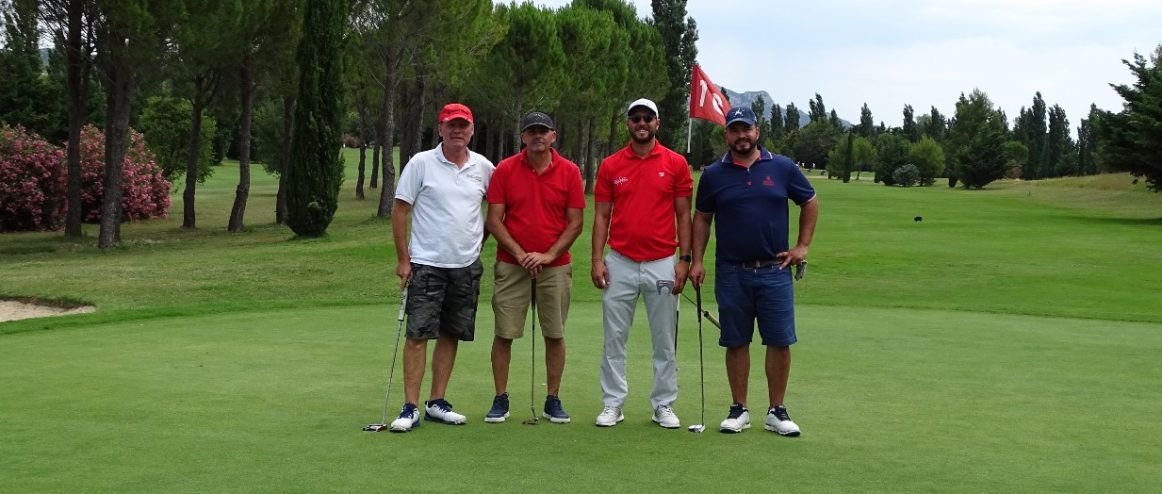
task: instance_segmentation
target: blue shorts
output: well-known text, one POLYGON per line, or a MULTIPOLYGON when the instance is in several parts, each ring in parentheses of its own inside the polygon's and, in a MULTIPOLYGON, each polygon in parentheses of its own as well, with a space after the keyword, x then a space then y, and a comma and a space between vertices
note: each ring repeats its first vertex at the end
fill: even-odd
POLYGON ((722 329, 719 345, 730 348, 748 345, 752 340, 756 318, 763 345, 773 347, 786 347, 796 342, 793 296, 792 268, 779 269, 778 265, 759 268, 746 268, 737 263, 720 262, 716 264, 715 289, 722 329))

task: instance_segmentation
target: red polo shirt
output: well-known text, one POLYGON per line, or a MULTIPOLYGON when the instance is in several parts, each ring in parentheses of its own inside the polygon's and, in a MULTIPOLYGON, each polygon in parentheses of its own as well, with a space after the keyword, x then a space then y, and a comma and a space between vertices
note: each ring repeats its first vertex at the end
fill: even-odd
POLYGON ((613 250, 637 262, 646 262, 672 256, 677 245, 674 201, 678 198, 689 197, 693 194, 693 182, 688 164, 682 156, 656 142, 654 147, 646 157, 638 157, 629 146, 606 158, 599 169, 595 186, 595 202, 612 204, 608 243, 613 250))
MULTIPOLYGON (((487 201, 491 204, 502 204, 506 207, 503 223, 516 242, 527 252, 545 252, 556 242, 567 226, 566 208, 583 209, 586 205, 579 167, 550 147, 552 162, 544 172, 538 175, 527 159, 527 149, 500 162, 492 176, 488 189, 487 201)), ((497 248, 497 260, 513 264, 520 263, 503 248, 497 248)), ((559 266, 567 264, 572 260, 567 251, 548 266, 559 266)))

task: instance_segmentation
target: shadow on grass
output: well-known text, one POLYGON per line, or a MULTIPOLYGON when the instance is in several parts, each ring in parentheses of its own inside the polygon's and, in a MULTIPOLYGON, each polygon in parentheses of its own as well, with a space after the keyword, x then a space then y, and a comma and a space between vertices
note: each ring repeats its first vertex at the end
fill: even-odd
POLYGON ((1103 224, 1113 224, 1129 226, 1155 226, 1162 227, 1162 217, 1154 218, 1122 218, 1112 217, 1090 216, 1073 215, 1066 217, 1070 219, 1088 223, 1103 224))

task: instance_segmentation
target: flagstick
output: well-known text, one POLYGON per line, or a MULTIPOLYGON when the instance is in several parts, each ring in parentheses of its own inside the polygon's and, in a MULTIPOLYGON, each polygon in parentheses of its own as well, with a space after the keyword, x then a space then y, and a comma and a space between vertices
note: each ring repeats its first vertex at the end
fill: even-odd
POLYGON ((687 148, 686 155, 689 156, 691 151, 692 131, 692 122, 693 118, 688 118, 688 129, 687 148))

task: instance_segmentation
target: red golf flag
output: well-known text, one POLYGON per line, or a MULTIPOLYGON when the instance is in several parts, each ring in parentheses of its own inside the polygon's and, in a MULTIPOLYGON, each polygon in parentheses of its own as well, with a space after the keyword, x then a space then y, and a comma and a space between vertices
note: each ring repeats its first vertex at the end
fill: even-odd
POLYGON ((690 117, 710 121, 725 127, 725 116, 731 107, 726 98, 719 89, 706 75, 698 65, 693 65, 690 95, 690 117))

